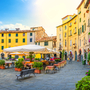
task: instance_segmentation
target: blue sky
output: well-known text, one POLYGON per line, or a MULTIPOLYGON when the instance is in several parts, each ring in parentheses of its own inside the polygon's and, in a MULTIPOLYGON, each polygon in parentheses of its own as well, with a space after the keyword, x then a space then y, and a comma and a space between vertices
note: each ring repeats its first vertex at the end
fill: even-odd
POLYGON ((80 3, 82 1, 80 0, 0 0, 0 29, 10 28, 9 29, 11 30, 16 28, 20 28, 21 30, 25 30, 25 29, 29 30, 31 26, 32 27, 37 26, 35 27, 42 26, 46 31, 46 32, 49 36, 53 34, 54 35, 56 35, 56 26, 60 25, 61 23, 62 25, 62 21, 61 18, 67 15, 71 15, 75 13, 77 14, 77 10, 76 9, 80 3))

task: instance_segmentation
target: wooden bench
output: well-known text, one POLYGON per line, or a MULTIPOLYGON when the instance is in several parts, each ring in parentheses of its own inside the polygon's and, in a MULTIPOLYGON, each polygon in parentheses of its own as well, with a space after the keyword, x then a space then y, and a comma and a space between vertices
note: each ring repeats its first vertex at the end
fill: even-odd
POLYGON ((31 69, 22 70, 19 75, 16 75, 18 80, 18 77, 21 77, 26 75, 29 74, 29 77, 31 73, 34 74, 34 77, 35 75, 35 73, 34 73, 35 69, 35 68, 31 69))

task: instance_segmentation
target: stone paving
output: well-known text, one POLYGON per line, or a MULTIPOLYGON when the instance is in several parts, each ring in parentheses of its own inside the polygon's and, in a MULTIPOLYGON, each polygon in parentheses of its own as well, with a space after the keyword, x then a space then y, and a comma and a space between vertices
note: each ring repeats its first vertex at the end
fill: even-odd
POLYGON ((36 74, 36 77, 34 77, 33 73, 30 77, 22 79, 17 80, 16 77, 17 73, 18 74, 20 73, 13 70, 15 69, 13 68, 2 70, 0 70, 0 90, 75 90, 75 82, 76 84, 78 80, 82 80, 80 79, 85 76, 85 72, 90 69, 90 67, 87 65, 84 66, 84 65, 81 64, 83 63, 74 61, 71 63, 67 63, 67 65, 60 69, 61 70, 54 74, 36 74))

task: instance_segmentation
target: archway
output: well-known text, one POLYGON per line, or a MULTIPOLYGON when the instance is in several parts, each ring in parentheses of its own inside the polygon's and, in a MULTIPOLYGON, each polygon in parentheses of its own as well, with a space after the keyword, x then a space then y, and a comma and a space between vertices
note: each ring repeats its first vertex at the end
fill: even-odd
POLYGON ((77 59, 77 51, 75 51, 75 62, 77 59))

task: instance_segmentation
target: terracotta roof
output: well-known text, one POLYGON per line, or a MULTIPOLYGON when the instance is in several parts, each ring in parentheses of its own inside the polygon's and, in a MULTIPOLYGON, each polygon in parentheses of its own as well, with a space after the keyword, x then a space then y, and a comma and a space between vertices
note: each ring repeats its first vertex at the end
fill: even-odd
POLYGON ((84 1, 85 0, 82 0, 78 7, 77 8, 77 9, 81 6, 84 1))
POLYGON ((58 40, 56 38, 58 37, 55 36, 51 36, 53 37, 44 37, 37 40, 35 41, 38 42, 49 41, 53 41, 51 40, 55 41, 58 40))
POLYGON ((40 30, 18 30, 20 31, 12 30, 4 31, 6 30, 0 30, 0 33, 16 33, 29 32, 33 32, 42 31, 40 30))

